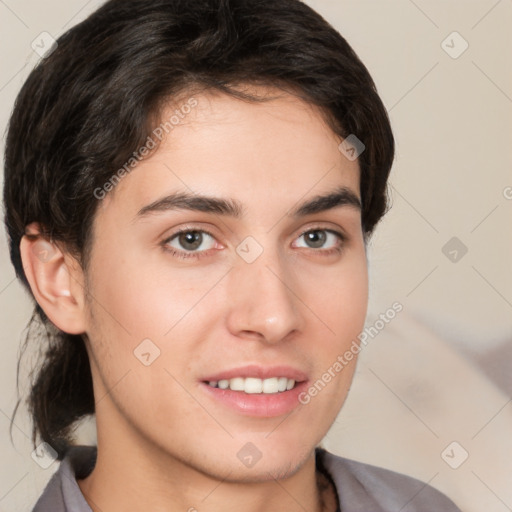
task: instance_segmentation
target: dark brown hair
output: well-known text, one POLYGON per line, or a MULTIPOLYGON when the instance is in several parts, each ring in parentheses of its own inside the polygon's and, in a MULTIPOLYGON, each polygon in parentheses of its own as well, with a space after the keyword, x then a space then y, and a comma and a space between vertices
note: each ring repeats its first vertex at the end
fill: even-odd
MULTIPOLYGON (((98 201, 94 194, 146 141, 153 120, 164 102, 193 89, 216 90, 251 101, 261 100, 240 92, 239 84, 269 85, 294 92, 325 113, 333 130, 344 138, 354 133, 366 146, 359 158, 361 175, 362 223, 365 236, 370 235, 387 208, 387 181, 394 155, 394 141, 387 114, 369 72, 343 37, 317 13, 298 0, 111 0, 59 38, 57 48, 32 71, 18 95, 9 125, 5 154, 4 204, 11 259, 20 280, 29 288, 21 263, 19 244, 28 224, 35 221, 42 226, 45 238, 64 243, 86 269, 91 229, 98 201)), ((42 363, 35 369, 28 403, 33 420, 33 438, 48 442, 62 459, 71 440, 70 427, 74 421, 95 411, 90 366, 82 337, 61 332, 53 326, 37 303, 26 340, 46 338, 42 363)))

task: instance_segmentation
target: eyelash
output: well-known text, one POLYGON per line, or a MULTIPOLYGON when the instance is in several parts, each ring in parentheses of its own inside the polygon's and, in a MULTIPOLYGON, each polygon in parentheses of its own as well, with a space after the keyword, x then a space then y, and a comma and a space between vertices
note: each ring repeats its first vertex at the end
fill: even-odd
MULTIPOLYGON (((170 248, 167 244, 180 235, 186 233, 196 232, 205 233, 215 239, 214 235, 206 229, 185 228, 174 233, 163 241, 162 245, 165 251, 169 252, 173 256, 183 259, 194 258, 199 259, 208 256, 209 250, 203 251, 179 251, 173 248, 170 248)), ((330 256, 334 254, 340 254, 344 248, 347 238, 343 233, 318 226, 316 227, 309 228, 301 233, 298 237, 299 238, 310 232, 323 231, 333 234, 338 237, 341 243, 339 246, 327 250, 315 249, 311 248, 309 249, 323 256, 330 256)))

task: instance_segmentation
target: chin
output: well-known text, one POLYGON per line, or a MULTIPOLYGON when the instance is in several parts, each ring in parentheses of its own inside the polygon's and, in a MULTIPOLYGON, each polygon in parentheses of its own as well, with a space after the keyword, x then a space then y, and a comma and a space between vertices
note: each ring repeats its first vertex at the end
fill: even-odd
POLYGON ((295 443, 285 442, 282 436, 266 439, 260 435, 258 436, 244 436, 244 439, 231 439, 229 443, 219 443, 214 449, 210 446, 201 447, 199 451, 187 456, 182 453, 181 460, 202 473, 214 478, 233 483, 262 483, 277 479, 281 480, 291 477, 303 467, 314 454, 315 443, 305 439, 297 439, 295 443))
POLYGON ((249 468, 241 467, 239 463, 236 468, 226 468, 227 471, 231 471, 229 475, 225 480, 229 482, 262 483, 277 480, 283 480, 291 477, 300 470, 309 459, 310 454, 300 455, 296 453, 291 456, 280 458, 274 458, 266 460, 262 457, 253 467, 249 468))
MULTIPOLYGON (((276 435, 275 438, 256 440, 254 445, 259 447, 261 454, 259 460, 251 467, 241 468, 246 478, 250 478, 255 481, 266 481, 274 479, 284 479, 290 477, 298 471, 308 460, 314 452, 315 444, 312 440, 308 440, 300 437, 296 439, 276 435)), ((237 458, 241 458, 243 462, 243 450, 248 451, 253 447, 249 443, 237 452, 237 458), (239 457, 240 452, 242 453, 242 457, 239 457)))

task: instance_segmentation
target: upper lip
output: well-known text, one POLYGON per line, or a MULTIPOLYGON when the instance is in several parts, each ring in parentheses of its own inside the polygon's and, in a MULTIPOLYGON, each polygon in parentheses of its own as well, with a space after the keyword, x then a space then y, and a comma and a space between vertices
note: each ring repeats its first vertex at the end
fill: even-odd
POLYGON ((229 380, 233 378, 240 377, 244 378, 251 377, 265 379, 275 377, 285 377, 300 382, 307 380, 307 375, 302 371, 288 365, 262 366, 252 364, 220 371, 210 375, 200 380, 207 381, 229 380))

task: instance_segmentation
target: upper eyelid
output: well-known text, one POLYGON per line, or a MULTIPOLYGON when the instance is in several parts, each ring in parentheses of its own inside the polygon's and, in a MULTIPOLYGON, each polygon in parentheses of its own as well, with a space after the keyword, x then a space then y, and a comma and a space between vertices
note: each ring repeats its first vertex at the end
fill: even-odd
POLYGON ((199 227, 183 227, 185 228, 180 228, 176 231, 171 234, 172 235, 165 236, 163 242, 168 242, 176 237, 181 234, 191 232, 198 232, 205 233, 214 238, 217 239, 216 235, 210 230, 205 228, 199 227))
POLYGON ((345 238, 347 237, 344 230, 340 228, 336 228, 323 226, 319 225, 320 226, 314 226, 306 228, 300 232, 298 236, 301 236, 311 231, 326 231, 331 233, 340 235, 345 238))

